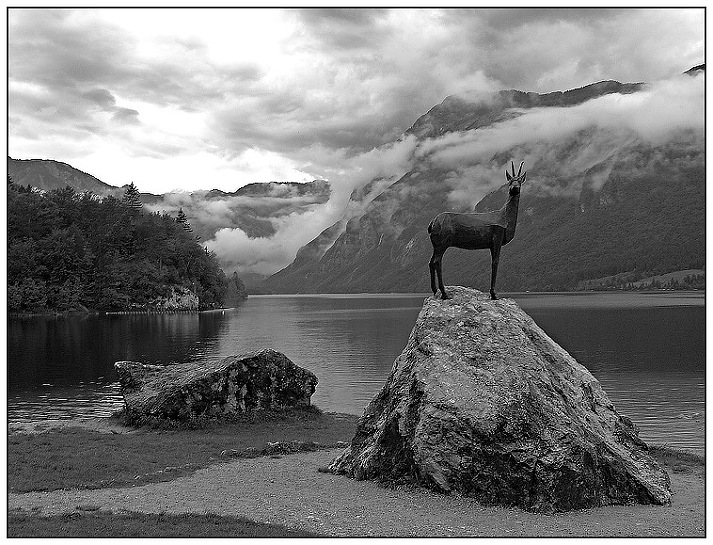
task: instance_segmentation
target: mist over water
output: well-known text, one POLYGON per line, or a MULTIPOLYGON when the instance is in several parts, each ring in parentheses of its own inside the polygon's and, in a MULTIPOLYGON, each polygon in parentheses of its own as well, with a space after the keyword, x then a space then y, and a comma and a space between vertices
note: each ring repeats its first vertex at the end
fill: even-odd
MULTIPOLYGON (((252 296, 238 309, 189 314, 11 318, 8 322, 8 416, 10 424, 93 416, 105 417, 123 405, 112 363, 121 359, 160 364, 214 359, 268 347, 281 351, 297 364, 313 371, 320 380, 311 401, 323 410, 360 414, 385 382, 394 360, 404 347, 426 295, 356 295, 252 296)), ((554 339, 595 375, 619 412, 636 422, 645 441, 702 451, 704 443, 705 387, 705 311, 703 293, 651 293, 511 294, 521 307, 554 339)))

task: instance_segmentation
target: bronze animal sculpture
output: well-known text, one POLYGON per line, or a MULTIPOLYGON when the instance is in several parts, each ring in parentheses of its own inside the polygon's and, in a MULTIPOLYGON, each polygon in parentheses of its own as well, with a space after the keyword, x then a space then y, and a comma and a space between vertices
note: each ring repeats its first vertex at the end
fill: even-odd
POLYGON ((509 199, 499 211, 483 213, 456 213, 444 212, 435 217, 427 227, 433 247, 433 254, 429 262, 431 285, 434 296, 437 292, 435 276, 437 276, 442 299, 448 299, 442 277, 442 256, 450 246, 469 250, 490 249, 492 262, 490 294, 492 300, 498 299, 495 288, 501 246, 508 244, 513 238, 515 234, 521 185, 526 180, 527 172, 522 173, 523 161, 516 175, 512 161, 512 175, 505 171, 509 185, 508 189, 509 199))

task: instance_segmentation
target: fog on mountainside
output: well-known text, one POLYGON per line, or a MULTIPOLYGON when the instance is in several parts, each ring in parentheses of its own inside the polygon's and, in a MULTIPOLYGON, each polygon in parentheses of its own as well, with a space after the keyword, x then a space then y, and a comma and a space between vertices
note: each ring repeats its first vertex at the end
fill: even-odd
MULTIPOLYGON (((227 274, 237 271, 250 287, 272 274, 259 289, 271 292, 427 291, 430 244, 425 227, 438 212, 499 209, 506 200, 504 171, 512 161, 524 161, 529 180, 523 187, 516 238, 503 251, 498 283, 501 290, 574 289, 593 279, 624 274, 630 280, 682 269, 702 269, 705 263, 704 234, 704 64, 676 78, 649 84, 603 81, 577 89, 542 94, 512 90, 489 93, 468 92, 450 96, 418 119, 398 140, 362 154, 344 158, 341 171, 332 173, 328 182, 249 184, 231 192, 212 190, 140 195, 146 210, 175 215, 182 209, 200 241, 217 255, 227 274)), ((117 196, 124 192, 66 164, 47 160, 8 160, 8 171, 17 185, 29 184, 44 190, 70 185, 77 190, 117 196)), ((446 282, 480 287, 488 285, 489 253, 453 250, 443 259, 446 282)))
MULTIPOLYGON (((506 199, 504 170, 513 161, 524 161, 529 175, 521 196, 519 221, 515 240, 503 250, 498 284, 502 290, 574 289, 584 280, 629 272, 631 279, 675 270, 704 268, 704 197, 705 181, 703 118, 704 71, 652 84, 602 82, 563 93, 534 94, 508 90, 492 95, 451 96, 414 123, 403 144, 412 148, 408 172, 364 206, 358 206, 363 191, 354 191, 351 206, 360 212, 341 219, 298 252, 295 262, 264 282, 269 292, 330 292, 427 291, 431 246, 426 231, 427 224, 439 211, 468 211, 500 208, 506 199)), ((488 287, 490 254, 453 249, 444 258, 444 274, 448 283, 488 287)))

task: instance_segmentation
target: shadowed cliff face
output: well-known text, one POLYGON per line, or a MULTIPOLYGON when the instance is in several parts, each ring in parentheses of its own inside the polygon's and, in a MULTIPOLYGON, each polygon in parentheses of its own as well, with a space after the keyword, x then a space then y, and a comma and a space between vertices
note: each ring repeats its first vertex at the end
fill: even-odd
POLYGON ((613 504, 643 503, 664 504, 671 502, 670 479, 664 470, 649 456, 634 424, 618 413, 596 379, 538 327, 511 299, 491 301, 485 293, 450 285, 451 301, 427 298, 403 352, 397 358, 382 390, 375 396, 360 419, 352 444, 329 466, 332 472, 360 479, 413 482, 440 492, 460 492, 486 504, 513 505, 536 511, 557 511, 613 504))
MULTIPOLYGON (((337 223, 302 249, 294 263, 270 277, 264 284, 267 292, 371 292, 390 291, 423 292, 429 290, 427 263, 432 250, 425 227, 441 211, 469 212, 500 209, 506 200, 504 169, 513 161, 524 161, 529 180, 522 187, 516 238, 502 251, 498 281, 499 290, 572 289, 579 281, 631 270, 659 273, 702 266, 706 256, 703 242, 705 171, 702 123, 702 93, 699 105, 697 94, 703 80, 682 76, 682 80, 666 85, 623 84, 607 81, 570 91, 544 94, 505 91, 486 97, 452 96, 421 117, 408 132, 418 137, 411 170, 368 203, 359 214, 337 223), (674 116, 665 105, 677 93, 690 93, 689 109, 681 109, 680 122, 668 130, 664 124, 645 121, 644 106, 661 109, 660 117, 674 116)), ((471 252, 451 248, 443 259, 444 280, 485 289, 489 284, 490 258, 488 251, 471 252)))

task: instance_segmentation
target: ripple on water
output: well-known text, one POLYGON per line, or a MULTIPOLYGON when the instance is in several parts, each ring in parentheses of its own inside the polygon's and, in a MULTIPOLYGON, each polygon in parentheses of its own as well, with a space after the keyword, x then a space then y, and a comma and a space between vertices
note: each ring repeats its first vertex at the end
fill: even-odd
POLYGON ((8 424, 28 424, 90 417, 107 418, 123 407, 123 398, 120 393, 118 383, 96 384, 92 387, 83 389, 79 392, 72 388, 51 388, 41 394, 31 391, 22 392, 13 396, 8 401, 8 424))

